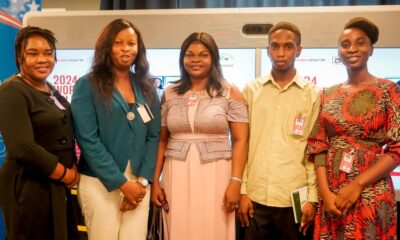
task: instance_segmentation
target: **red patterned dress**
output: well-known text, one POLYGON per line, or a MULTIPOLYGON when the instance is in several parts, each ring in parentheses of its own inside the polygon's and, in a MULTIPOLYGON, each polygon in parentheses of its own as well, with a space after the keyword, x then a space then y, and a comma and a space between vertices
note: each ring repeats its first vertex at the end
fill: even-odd
MULTIPOLYGON (((385 153, 391 156, 395 161, 400 162, 400 87, 393 82, 383 79, 379 79, 376 84, 372 84, 356 92, 348 92, 342 88, 342 84, 326 89, 321 96, 321 112, 308 141, 307 152, 307 159, 315 162, 316 166, 325 166, 329 185, 332 192, 336 193, 381 158, 382 149, 384 145, 385 153), (344 153, 351 154, 353 161, 349 174, 339 169, 344 153)), ((396 239, 397 217, 392 178, 388 175, 380 180, 366 187, 357 201, 345 217, 333 217, 323 211, 323 204, 321 200, 316 216, 314 239, 396 239)))

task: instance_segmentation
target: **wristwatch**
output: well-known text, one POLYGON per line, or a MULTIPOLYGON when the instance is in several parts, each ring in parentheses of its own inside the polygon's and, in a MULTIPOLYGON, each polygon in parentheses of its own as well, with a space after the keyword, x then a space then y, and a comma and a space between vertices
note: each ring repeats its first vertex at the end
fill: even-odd
POLYGON ((136 181, 137 182, 143 186, 143 187, 147 187, 149 184, 148 180, 147 179, 142 177, 138 177, 136 181))

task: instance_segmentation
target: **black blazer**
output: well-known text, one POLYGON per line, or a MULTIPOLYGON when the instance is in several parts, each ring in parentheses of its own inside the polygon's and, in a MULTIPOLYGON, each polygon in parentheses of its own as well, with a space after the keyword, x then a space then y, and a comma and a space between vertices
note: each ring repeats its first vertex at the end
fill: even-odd
POLYGON ((70 191, 60 182, 52 180, 48 177, 54 170, 58 162, 69 168, 76 162, 75 147, 70 107, 68 102, 58 92, 52 91, 54 95, 62 105, 64 109, 57 108, 50 94, 39 91, 28 84, 20 77, 16 75, 5 81, 0 87, 0 129, 7 151, 4 164, 0 171, 0 205, 4 214, 7 235, 8 239, 52 239, 63 240, 71 239, 68 235, 69 222, 73 230, 77 227, 67 219, 67 208, 70 191))

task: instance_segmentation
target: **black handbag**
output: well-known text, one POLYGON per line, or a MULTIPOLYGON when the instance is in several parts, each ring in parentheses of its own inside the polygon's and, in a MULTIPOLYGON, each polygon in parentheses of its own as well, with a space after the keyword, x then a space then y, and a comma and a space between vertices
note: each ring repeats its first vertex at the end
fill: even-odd
POLYGON ((164 234, 163 230, 163 225, 162 208, 151 204, 150 208, 149 217, 150 215, 149 221, 148 232, 146 240, 163 240, 164 238, 163 234, 164 234))

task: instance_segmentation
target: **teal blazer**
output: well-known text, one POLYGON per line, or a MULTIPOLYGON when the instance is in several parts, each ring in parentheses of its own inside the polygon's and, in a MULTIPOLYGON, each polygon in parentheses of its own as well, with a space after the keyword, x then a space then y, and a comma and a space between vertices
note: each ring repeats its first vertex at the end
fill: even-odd
POLYGON ((78 168, 79 172, 90 176, 97 177, 109 191, 115 190, 123 184, 128 179, 123 175, 129 161, 131 162, 132 170, 135 175, 140 176, 152 181, 154 172, 156 159, 161 125, 160 120, 160 104, 154 91, 155 99, 151 105, 145 98, 142 90, 136 83, 132 73, 131 83, 134 88, 136 103, 131 109, 118 91, 114 90, 110 103, 106 105, 99 95, 98 91, 92 85, 88 75, 79 78, 74 88, 71 102, 71 106, 76 136, 81 152, 78 168), (139 103, 142 105, 147 104, 152 112, 154 119, 144 123, 137 109, 139 103), (129 111, 133 112, 136 117, 132 120, 128 120, 127 115, 129 111))

